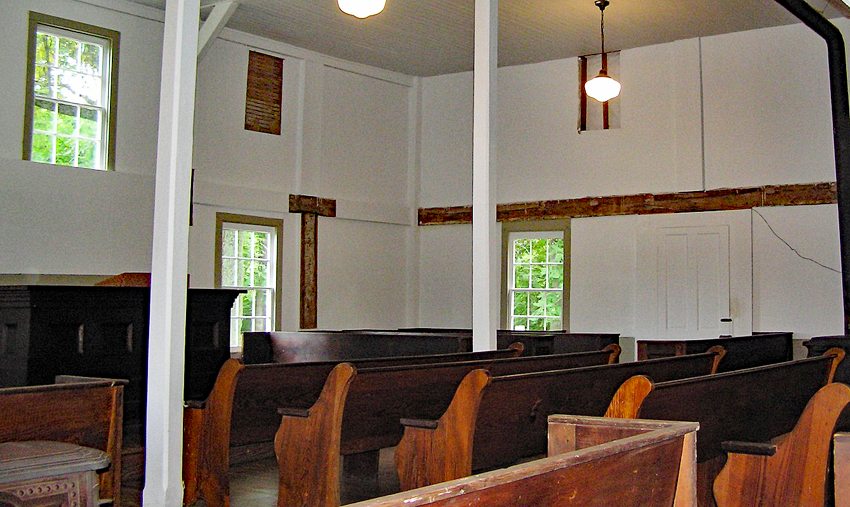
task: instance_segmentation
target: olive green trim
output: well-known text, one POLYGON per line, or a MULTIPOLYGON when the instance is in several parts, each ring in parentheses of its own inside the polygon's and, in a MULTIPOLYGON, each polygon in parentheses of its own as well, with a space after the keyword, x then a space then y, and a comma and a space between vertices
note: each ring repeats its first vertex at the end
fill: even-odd
POLYGON ((36 37, 38 25, 55 27, 80 33, 92 35, 108 40, 110 47, 110 91, 108 109, 106 144, 107 153, 106 162, 106 170, 115 170, 116 150, 116 136, 119 68, 120 33, 117 31, 41 13, 30 11, 29 16, 27 51, 27 72, 23 137, 23 160, 30 160, 32 145, 34 98, 34 84, 36 37))
POLYGON ((501 273, 501 292, 500 296, 501 308, 500 321, 505 329, 511 329, 508 293, 508 271, 510 247, 510 232, 524 232, 528 231, 535 232, 558 231, 563 232, 564 251, 562 310, 562 326, 565 331, 569 331, 570 327, 569 308, 570 308, 571 232, 570 219, 526 221, 502 222, 501 273))
POLYGON ((221 280, 222 234, 223 224, 228 223, 250 225, 256 225, 274 228, 276 232, 276 267, 274 325, 275 330, 281 330, 283 273, 282 265, 283 253, 283 219, 279 219, 221 212, 216 212, 215 235, 214 283, 214 288, 221 288, 221 280))

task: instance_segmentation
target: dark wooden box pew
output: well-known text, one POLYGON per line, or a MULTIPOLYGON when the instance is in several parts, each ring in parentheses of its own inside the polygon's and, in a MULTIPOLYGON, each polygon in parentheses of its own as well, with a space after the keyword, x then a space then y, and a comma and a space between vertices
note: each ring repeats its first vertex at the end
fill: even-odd
POLYGON ((655 341, 641 340, 637 341, 638 356, 639 360, 704 352, 713 346, 718 345, 724 348, 727 352, 727 356, 724 360, 718 372, 725 372, 793 360, 793 332, 762 332, 747 336, 726 337, 692 340, 671 340, 655 341))
POLYGON ((507 466, 523 460, 545 454, 547 447, 547 417, 552 414, 569 414, 587 416, 603 416, 619 387, 632 376, 642 374, 661 380, 669 380, 706 375, 715 372, 724 355, 722 348, 716 347, 710 351, 700 354, 602 366, 501 376, 495 376, 478 392, 472 392, 473 399, 456 398, 439 420, 404 420, 405 433, 396 450, 396 461, 402 491, 471 475, 475 471, 507 466))
MULTIPOLYGON (((281 424, 279 409, 286 408, 290 413, 307 416, 309 421, 331 417, 335 410, 341 414, 341 409, 319 410, 327 404, 321 397, 331 383, 330 375, 340 363, 326 362, 246 365, 236 360, 228 360, 222 368, 211 393, 205 402, 187 404, 184 414, 184 440, 183 473, 185 486, 184 503, 189 504, 202 495, 210 506, 229 505, 229 465, 245 455, 262 456, 272 450, 271 444, 281 424)), ((365 461, 367 468, 377 467, 377 450, 395 445, 401 437, 400 418, 409 416, 405 408, 416 392, 428 397, 424 403, 433 403, 438 414, 448 407, 455 389, 467 373, 481 367, 507 373, 604 364, 616 361, 620 351, 617 345, 601 351, 523 358, 507 358, 418 365, 400 365, 361 369, 365 380, 375 378, 376 387, 364 381, 356 383, 367 388, 367 415, 354 418, 364 421, 364 427, 344 433, 347 444, 341 454, 369 453, 353 458, 358 464, 365 461)), ((372 359, 345 363, 350 368, 375 364, 372 359)), ((314 450, 306 439, 292 445, 314 450)), ((338 459, 341 453, 338 445, 331 450, 338 459)), ((331 425, 339 438, 340 427, 331 425)), ((388 361, 379 359, 379 364, 386 365, 388 361)), ((357 408, 358 399, 349 406, 357 408)), ((338 495, 338 472, 335 487, 338 495)))
POLYGON ((543 507, 557 506, 616 507, 684 507, 695 505, 694 464, 694 441, 697 423, 630 420, 569 416, 550 416, 550 457, 481 474, 353 504, 349 507, 416 507, 420 506, 543 507))
POLYGON ((356 359, 464 352, 472 352, 471 333, 462 332, 428 333, 393 331, 312 331, 244 333, 243 357, 246 363, 279 362, 284 363, 314 361, 345 361, 356 359))
POLYGON ((87 377, 57 376, 55 384, 0 389, 0 442, 16 442, 38 440, 65 442, 99 450, 107 455, 111 464, 108 469, 99 475, 100 498, 111 499, 114 507, 121 507, 121 467, 123 408, 123 389, 128 381, 87 377))
MULTIPOLYGON (((517 357, 523 354, 524 346, 521 342, 514 342, 506 348, 488 351, 430 354, 352 359, 358 363, 359 367, 372 367, 391 366, 397 364, 423 364, 480 360, 517 357)), ((245 333, 243 341, 243 350, 242 363, 249 364, 281 363, 292 364, 292 361, 285 360, 287 356, 287 351, 283 349, 271 338, 270 333, 245 333)), ((334 359, 326 362, 336 364, 342 360, 334 359)), ((298 361, 302 362, 318 362, 316 361, 298 361)))
POLYGON ((700 506, 715 506, 712 490, 712 485, 724 463, 723 441, 766 442, 792 431, 803 413, 809 401, 819 389, 831 382, 836 368, 844 356, 844 351, 836 348, 819 357, 781 363, 695 378, 655 383, 641 376, 631 378, 619 389, 612 402, 608 415, 615 417, 689 421, 699 422, 700 426, 697 442, 698 498, 700 506))

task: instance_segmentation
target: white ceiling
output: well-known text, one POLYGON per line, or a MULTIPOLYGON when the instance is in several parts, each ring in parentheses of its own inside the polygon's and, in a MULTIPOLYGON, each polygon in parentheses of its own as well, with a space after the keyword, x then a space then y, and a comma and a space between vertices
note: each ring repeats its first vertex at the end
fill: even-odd
MULTIPOLYGON (((388 0, 384 13, 362 20, 344 14, 337 8, 336 0, 240 0, 239 6, 228 23, 228 27, 343 59, 415 76, 429 76, 471 70, 473 64, 474 0, 388 0)), ((772 0, 612 0, 605 12, 606 50, 620 50, 677 40, 793 23, 798 21, 772 0)), ((538 62, 599 52, 599 11, 592 0, 501 0, 499 11, 499 66, 506 66, 538 62)), ((839 13, 825 0, 806 0, 815 8, 829 18, 839 17, 839 13)), ((165 0, 131 0, 137 3, 164 9, 165 0)))

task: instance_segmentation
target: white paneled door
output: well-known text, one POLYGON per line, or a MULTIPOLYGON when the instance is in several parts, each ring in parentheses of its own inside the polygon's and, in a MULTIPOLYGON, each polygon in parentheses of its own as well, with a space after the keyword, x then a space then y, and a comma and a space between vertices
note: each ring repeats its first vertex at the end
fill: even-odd
POLYGON ((729 325, 720 321, 730 317, 730 280, 729 227, 725 225, 711 226, 681 227, 662 227, 657 229, 657 330, 660 338, 680 339, 687 338, 709 338, 730 332, 729 325))

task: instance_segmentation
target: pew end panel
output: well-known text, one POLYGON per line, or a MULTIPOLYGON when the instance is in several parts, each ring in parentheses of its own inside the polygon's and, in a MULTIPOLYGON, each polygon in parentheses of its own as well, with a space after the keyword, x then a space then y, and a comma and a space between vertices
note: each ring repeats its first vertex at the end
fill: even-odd
POLYGON ((608 360, 607 364, 615 364, 619 362, 619 358, 622 351, 621 347, 617 344, 610 344, 601 349, 610 353, 610 356, 608 360))
POLYGON ((850 505, 850 433, 844 432, 839 432, 834 435, 834 452, 833 456, 834 478, 834 497, 836 506, 850 505))
POLYGON ((624 382, 614 395, 605 413, 605 417, 625 419, 636 419, 640 411, 640 407, 644 400, 654 388, 654 383, 647 377, 643 375, 636 375, 624 382))
POLYGON ((715 345, 706 350, 708 352, 716 354, 713 366, 711 370, 711 374, 717 373, 720 366, 721 362, 727 353, 726 349, 720 345, 715 345))
POLYGON ((332 370, 316 403, 307 410, 284 410, 274 443, 279 470, 278 507, 297 506, 336 507, 340 504, 339 482, 340 478, 340 458, 341 428, 345 399, 349 388, 357 373, 355 368, 347 363, 341 363, 332 370))
POLYGON ((792 431, 765 443, 736 442, 726 443, 725 448, 729 450, 726 464, 714 482, 713 490, 718 507, 752 507, 782 505, 792 505, 804 507, 824 506, 830 443, 836 421, 850 401, 850 387, 839 383, 832 383, 823 387, 812 397, 792 431))
POLYGON ((613 428, 613 440, 579 450, 468 477, 354 504, 349 507, 414 507, 427 505, 444 507, 478 505, 490 507, 504 507, 521 505, 530 507, 573 504, 587 506, 604 506, 633 507, 651 505, 694 506, 695 488, 683 478, 693 467, 695 456, 692 448, 687 446, 687 438, 695 433, 698 424, 685 422, 631 421, 575 416, 551 416, 549 425, 566 424, 576 428, 587 425, 608 425, 613 428), (617 427, 633 427, 637 424, 645 424, 642 432, 623 438, 616 438, 617 427))
POLYGON ((479 369, 468 373, 459 386, 449 407, 440 419, 435 422, 418 420, 402 419, 401 424, 405 426, 404 435, 395 452, 395 459, 401 490, 409 490, 447 480, 469 476, 472 472, 472 447, 475 422, 482 391, 490 383, 490 375, 487 371, 479 369), (435 456, 430 452, 432 445, 446 451, 435 456), (427 456, 427 459, 412 459, 411 456, 427 456))
POLYGON ((55 384, 0 389, 0 442, 15 442, 35 440, 44 440, 70 443, 99 450, 107 455, 111 464, 108 469, 99 474, 98 480, 101 498, 113 500, 113 507, 121 507, 121 481, 123 437, 123 391, 128 381, 122 380, 87 377, 57 376, 55 384))

